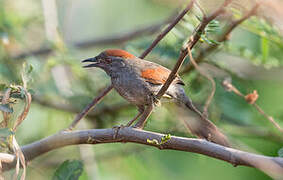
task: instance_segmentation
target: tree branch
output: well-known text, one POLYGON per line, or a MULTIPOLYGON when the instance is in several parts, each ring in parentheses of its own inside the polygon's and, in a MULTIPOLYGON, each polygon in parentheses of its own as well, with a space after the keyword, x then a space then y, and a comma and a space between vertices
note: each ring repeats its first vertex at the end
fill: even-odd
MULTIPOLYGON (((283 158, 266 156, 254 154, 218 145, 214 143, 199 139, 172 136, 169 140, 162 144, 153 143, 147 140, 155 140, 161 143, 161 138, 166 135, 163 134, 125 127, 120 129, 117 134, 117 129, 97 129, 77 131, 67 132, 61 132, 30 144, 21 147, 27 161, 29 161, 45 153, 65 146, 81 144, 98 144, 105 143, 128 142, 147 145, 156 147, 162 150, 165 149, 192 152, 205 155, 211 157, 228 162, 235 166, 242 165, 257 168, 263 171, 274 178, 283 177, 282 173, 283 171, 283 158)), ((3 163, 3 168, 6 170, 13 167, 11 164, 3 163)))
POLYGON ((140 57, 142 59, 147 56, 160 41, 174 28, 177 24, 187 13, 192 7, 195 1, 196 0, 191 0, 189 4, 187 6, 174 20, 165 30, 160 33, 149 47, 144 51, 140 57))
POLYGON ((178 73, 178 72, 182 65, 184 61, 188 54, 188 48, 191 49, 193 48, 200 38, 205 28, 209 23, 211 21, 224 12, 225 8, 226 7, 233 1, 231 0, 225 0, 223 4, 213 13, 210 16, 206 17, 206 15, 193 33, 190 39, 186 44, 181 50, 181 52, 177 62, 176 63, 174 67, 166 81, 160 90, 157 95, 157 99, 160 99, 164 94, 166 92, 170 85, 176 77, 178 73))
MULTIPOLYGON (((259 4, 256 4, 251 10, 247 12, 244 16, 237 20, 232 21, 225 30, 217 39, 218 42, 224 42, 228 40, 231 33, 236 27, 249 18, 255 14, 259 6, 259 4)), ((206 54, 207 55, 214 50, 220 45, 216 44, 215 45, 209 46, 208 47, 204 49, 199 53, 197 58, 195 58, 197 63, 201 62, 204 58, 206 54)), ((188 64, 181 72, 180 74, 184 74, 190 72, 193 68, 194 67, 190 64, 188 64)))
POLYGON ((283 129, 280 126, 274 119, 272 116, 270 116, 266 113, 264 111, 259 105, 255 103, 258 97, 258 95, 256 91, 254 91, 254 93, 249 94, 245 96, 245 95, 238 90, 234 85, 232 85, 230 81, 226 79, 227 80, 223 80, 222 84, 225 89, 230 92, 234 92, 237 95, 245 99, 247 103, 248 103, 254 106, 259 113, 261 114, 268 120, 282 133, 283 133, 283 129))

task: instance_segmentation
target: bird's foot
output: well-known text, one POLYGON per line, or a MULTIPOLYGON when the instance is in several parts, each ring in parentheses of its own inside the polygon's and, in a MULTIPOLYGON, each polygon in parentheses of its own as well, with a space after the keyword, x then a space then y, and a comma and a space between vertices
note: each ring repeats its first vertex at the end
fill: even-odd
POLYGON ((156 106, 158 107, 161 106, 161 102, 160 99, 157 98, 156 95, 152 95, 152 103, 156 106))

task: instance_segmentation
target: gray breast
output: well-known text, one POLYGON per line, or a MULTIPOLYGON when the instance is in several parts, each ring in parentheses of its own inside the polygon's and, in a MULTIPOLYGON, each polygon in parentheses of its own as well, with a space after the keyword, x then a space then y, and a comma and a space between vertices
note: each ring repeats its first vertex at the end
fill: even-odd
POLYGON ((137 76, 138 75, 131 70, 132 69, 127 69, 125 68, 118 73, 114 76, 111 77, 112 85, 113 83, 114 87, 119 94, 131 103, 137 105, 144 105, 149 104, 149 97, 152 93, 149 88, 147 83, 137 76))

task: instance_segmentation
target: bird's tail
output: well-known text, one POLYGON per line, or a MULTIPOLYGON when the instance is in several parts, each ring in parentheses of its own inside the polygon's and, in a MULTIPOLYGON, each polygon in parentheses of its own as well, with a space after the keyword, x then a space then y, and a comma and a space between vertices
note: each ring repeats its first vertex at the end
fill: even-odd
POLYGON ((203 138, 209 141, 228 147, 230 147, 230 144, 226 136, 209 120, 195 107, 189 97, 185 96, 185 98, 183 98, 183 102, 186 107, 197 114, 200 117, 201 121, 198 121, 194 123, 185 122, 188 127, 192 133, 200 138, 203 138))

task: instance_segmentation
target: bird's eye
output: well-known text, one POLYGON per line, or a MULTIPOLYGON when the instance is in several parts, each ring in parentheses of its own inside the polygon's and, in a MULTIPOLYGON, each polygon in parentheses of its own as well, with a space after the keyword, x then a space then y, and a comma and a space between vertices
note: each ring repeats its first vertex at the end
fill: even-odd
POLYGON ((111 58, 104 58, 105 63, 110 64, 112 62, 111 58))

